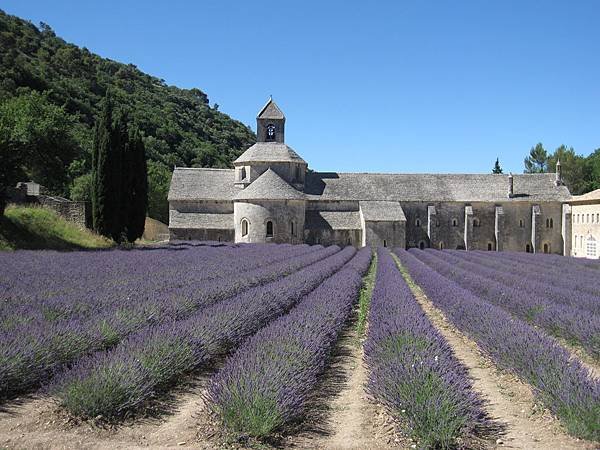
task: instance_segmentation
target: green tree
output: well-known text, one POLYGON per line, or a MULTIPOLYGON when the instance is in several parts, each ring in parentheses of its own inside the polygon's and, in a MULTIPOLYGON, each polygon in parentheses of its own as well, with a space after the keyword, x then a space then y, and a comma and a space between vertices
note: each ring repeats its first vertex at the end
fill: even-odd
POLYGON ((537 146, 531 148, 529 155, 524 161, 525 168, 524 173, 543 173, 547 172, 548 166, 548 155, 541 142, 535 145, 537 146))
POLYGON ((143 235, 146 215, 148 208, 148 178, 145 148, 140 131, 136 128, 129 136, 129 157, 128 162, 129 166, 127 170, 130 174, 130 199, 126 228, 128 241, 133 242, 143 235))
POLYGON ((585 188, 585 193, 596 189, 600 189, 600 148, 598 148, 585 159, 586 172, 588 176, 587 182, 585 188))
POLYGON ((586 165, 586 158, 580 155, 576 154, 573 148, 568 148, 564 145, 560 145, 553 153, 549 155, 547 160, 548 172, 555 172, 557 161, 560 161, 562 170, 562 178, 564 183, 568 187, 572 194, 577 195, 584 193, 589 182, 589 169, 586 165))
POLYGON ((159 162, 151 161, 148 164, 148 216, 167 224, 169 220, 169 207, 167 199, 172 173, 171 169, 159 162))
POLYGON ((49 102, 48 95, 35 92, 27 92, 17 97, 13 97, 0 104, 0 137, 1 143, 0 184, 1 195, 5 197, 6 188, 15 186, 16 181, 33 180, 43 185, 54 195, 66 195, 68 191, 68 180, 65 169, 71 162, 78 151, 78 147, 72 136, 72 119, 63 108, 56 106, 49 102))
POLYGON ((501 167, 499 162, 499 158, 497 158, 494 165, 492 172, 494 174, 501 174, 503 173, 503 169, 501 167))
POLYGON ((75 201, 82 201, 91 202, 92 198, 92 174, 90 173, 79 176, 75 179, 70 189, 70 198, 75 201))

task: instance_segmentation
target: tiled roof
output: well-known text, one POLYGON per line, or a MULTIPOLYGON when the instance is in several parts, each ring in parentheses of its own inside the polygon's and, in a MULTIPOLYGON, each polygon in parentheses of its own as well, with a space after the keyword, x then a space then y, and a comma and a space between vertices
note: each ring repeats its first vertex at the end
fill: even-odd
POLYGON ((585 194, 574 196, 572 197, 571 202, 572 203, 584 202, 595 201, 597 200, 600 201, 600 189, 599 189, 592 191, 585 194))
POLYGON ((315 211, 307 210, 305 218, 305 229, 332 230, 348 230, 346 229, 356 230, 361 229, 360 217, 358 211, 315 211))
POLYGON ((544 201, 567 201, 572 197, 565 186, 554 186, 554 174, 524 174, 514 175, 514 196, 508 199, 508 176, 492 174, 388 174, 366 173, 316 173, 307 173, 305 192, 309 200, 372 200, 428 202, 445 201, 471 202, 544 201))
POLYGON ((168 200, 231 200, 239 188, 234 187, 234 169, 187 168, 175 168, 172 177, 168 196, 168 200))
POLYGON ((239 192, 234 196, 234 200, 301 200, 305 199, 304 194, 291 186, 271 169, 269 168, 247 187, 239 192))
POLYGON ((265 105, 258 114, 256 118, 273 119, 285 119, 284 114, 274 101, 270 98, 265 105))
POLYGON ((359 204, 363 217, 367 221, 406 221, 406 218, 399 202, 381 201, 360 201, 359 204))
POLYGON ((293 162, 306 164, 306 162, 290 147, 283 143, 275 142, 257 142, 248 149, 233 162, 235 163, 258 162, 293 162))

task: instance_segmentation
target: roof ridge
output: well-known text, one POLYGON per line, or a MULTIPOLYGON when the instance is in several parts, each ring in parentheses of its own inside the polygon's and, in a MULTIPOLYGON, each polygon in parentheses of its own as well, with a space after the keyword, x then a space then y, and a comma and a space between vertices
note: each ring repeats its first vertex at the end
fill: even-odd
POLYGON ((213 171, 232 171, 235 169, 223 168, 209 168, 199 167, 201 168, 193 167, 175 167, 174 170, 194 170, 213 171))

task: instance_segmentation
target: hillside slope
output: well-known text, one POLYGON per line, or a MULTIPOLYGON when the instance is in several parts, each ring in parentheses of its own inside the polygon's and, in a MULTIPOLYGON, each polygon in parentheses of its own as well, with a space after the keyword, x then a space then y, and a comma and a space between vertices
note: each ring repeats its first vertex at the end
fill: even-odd
POLYGON ((112 242, 86 229, 82 229, 60 217, 54 212, 48 209, 37 207, 10 206, 6 209, 4 217, 0 217, 0 250, 33 249, 43 249, 66 250, 107 248, 113 245, 112 242))

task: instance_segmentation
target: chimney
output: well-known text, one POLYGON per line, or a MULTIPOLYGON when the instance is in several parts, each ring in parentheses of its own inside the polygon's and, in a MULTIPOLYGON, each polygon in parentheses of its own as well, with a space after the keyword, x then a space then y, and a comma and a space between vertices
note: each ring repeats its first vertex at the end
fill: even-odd
POLYGON ((561 160, 557 159, 555 175, 555 185, 558 186, 562 185, 563 184, 562 177, 562 171, 560 161, 561 160))
POLYGON ((510 172, 508 177, 509 187, 508 197, 511 198, 514 196, 514 182, 512 172, 510 172))

